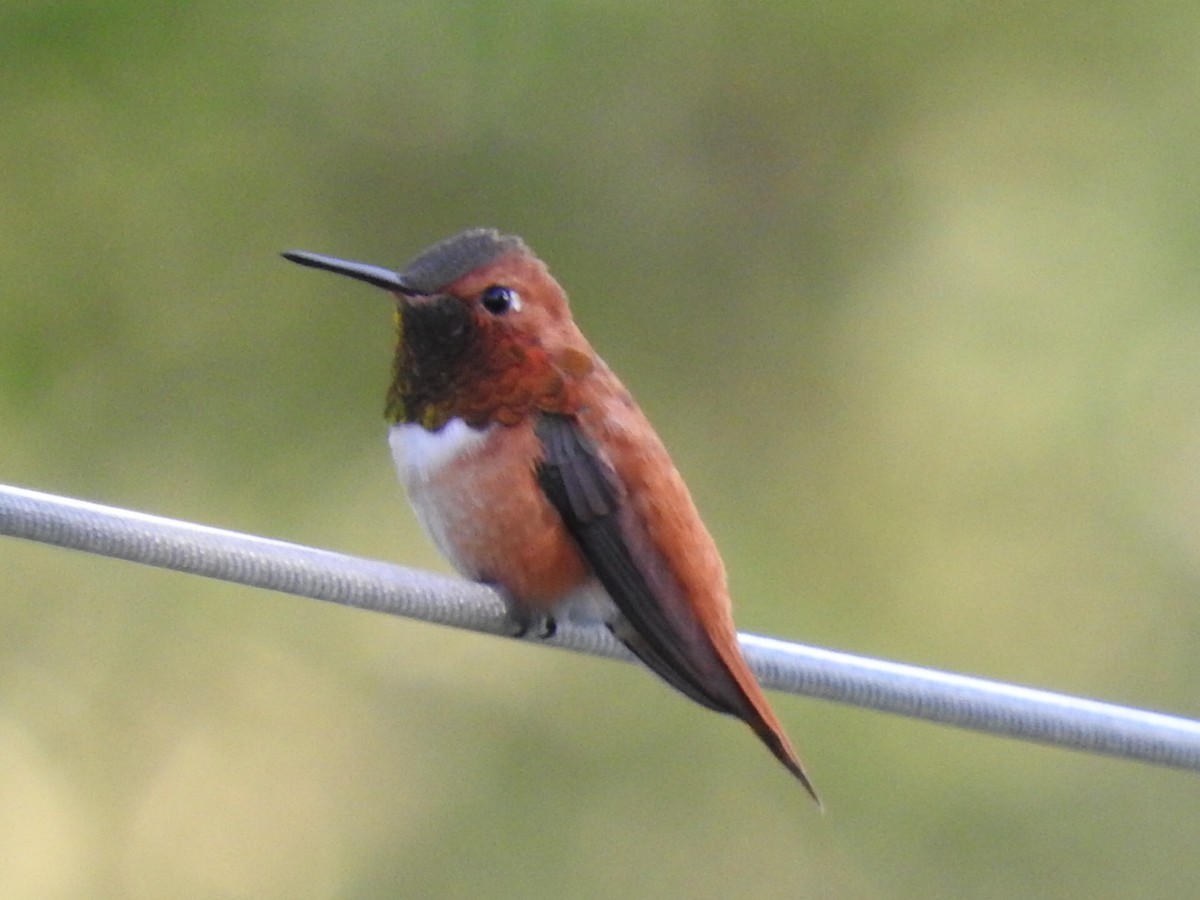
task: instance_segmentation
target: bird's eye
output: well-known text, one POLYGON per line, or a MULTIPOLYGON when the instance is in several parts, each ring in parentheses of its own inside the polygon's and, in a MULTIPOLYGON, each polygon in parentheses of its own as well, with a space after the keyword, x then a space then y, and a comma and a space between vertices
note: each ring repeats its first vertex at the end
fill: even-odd
POLYGON ((484 290, 480 298, 482 305, 486 310, 494 315, 503 315, 509 312, 520 310, 521 306, 520 296, 515 290, 501 285, 494 285, 484 290))

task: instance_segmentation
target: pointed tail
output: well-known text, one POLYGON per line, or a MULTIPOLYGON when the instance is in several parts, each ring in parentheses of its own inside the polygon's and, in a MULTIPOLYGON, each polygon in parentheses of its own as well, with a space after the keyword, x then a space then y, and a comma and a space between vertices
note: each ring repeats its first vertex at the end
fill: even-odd
POLYGON ((816 803, 819 809, 824 813, 824 805, 804 767, 786 735, 767 706, 770 721, 761 715, 757 703, 755 703, 754 715, 740 716, 772 753, 796 778, 816 803))

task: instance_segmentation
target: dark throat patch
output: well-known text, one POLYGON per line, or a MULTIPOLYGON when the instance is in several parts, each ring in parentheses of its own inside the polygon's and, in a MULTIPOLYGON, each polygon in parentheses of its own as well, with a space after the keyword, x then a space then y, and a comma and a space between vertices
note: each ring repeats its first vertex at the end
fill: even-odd
POLYGON ((387 396, 386 415, 391 423, 413 422, 436 431, 450 417, 453 404, 462 387, 461 381, 471 373, 465 362, 472 352, 477 336, 477 327, 466 304, 454 297, 443 295, 428 300, 402 302, 398 310, 397 345, 392 382, 387 396))

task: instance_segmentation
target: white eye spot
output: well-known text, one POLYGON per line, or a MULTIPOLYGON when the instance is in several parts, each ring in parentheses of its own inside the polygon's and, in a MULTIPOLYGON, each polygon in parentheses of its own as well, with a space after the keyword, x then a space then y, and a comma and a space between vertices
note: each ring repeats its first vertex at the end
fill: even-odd
POLYGON ((520 296, 517 291, 502 285, 493 285, 484 290, 480 297, 480 302, 489 313, 499 316, 512 312, 520 311, 522 305, 520 296))

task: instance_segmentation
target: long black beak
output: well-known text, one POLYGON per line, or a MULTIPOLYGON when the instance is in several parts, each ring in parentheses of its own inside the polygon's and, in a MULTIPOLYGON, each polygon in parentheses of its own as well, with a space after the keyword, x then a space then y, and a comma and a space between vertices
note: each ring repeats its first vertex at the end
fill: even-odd
POLYGON ((285 259, 303 266, 319 269, 347 276, 387 290, 410 296, 417 296, 420 292, 407 283, 402 275, 382 267, 301 251, 288 251, 281 254, 285 259))

